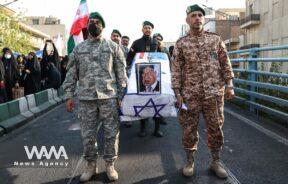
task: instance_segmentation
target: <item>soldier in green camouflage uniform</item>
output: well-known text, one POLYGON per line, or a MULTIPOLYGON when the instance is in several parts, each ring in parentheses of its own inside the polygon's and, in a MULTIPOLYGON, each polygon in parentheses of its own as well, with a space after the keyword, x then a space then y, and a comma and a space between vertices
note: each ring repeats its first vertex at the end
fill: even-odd
POLYGON ((66 107, 68 111, 72 111, 74 104, 72 99, 75 91, 77 79, 79 82, 78 97, 80 102, 79 109, 79 114, 82 132, 84 151, 84 158, 89 162, 86 170, 80 177, 80 181, 88 181, 97 171, 96 160, 98 156, 97 139, 97 134, 102 124, 104 128, 104 137, 105 141, 104 152, 104 159, 106 162, 106 171, 110 180, 118 180, 118 174, 114 167, 114 163, 118 154, 119 132, 119 117, 118 112, 119 106, 119 102, 122 98, 127 84, 127 77, 125 69, 126 63, 124 55, 118 44, 106 39, 102 38, 101 34, 105 26, 105 22, 99 13, 95 12, 90 14, 89 19, 89 24, 88 29, 90 34, 88 39, 76 46, 69 57, 68 70, 63 86, 65 91, 66 103, 66 107))
POLYGON ((173 55, 174 59, 172 63, 172 86, 177 98, 177 106, 181 108, 183 102, 188 108, 188 110, 181 109, 180 114, 179 121, 183 129, 183 145, 187 155, 187 164, 182 171, 185 176, 192 176, 194 169, 194 154, 197 149, 199 138, 198 132, 199 114, 202 112, 207 126, 208 142, 208 147, 211 152, 213 160, 210 169, 215 172, 218 177, 223 178, 227 178, 227 173, 220 163, 220 157, 219 153, 223 144, 223 135, 222 128, 224 121, 224 92, 228 100, 234 97, 234 93, 232 80, 234 76, 225 45, 219 36, 214 33, 204 31, 203 28, 205 12, 202 8, 197 5, 188 7, 186 20, 191 28, 187 35, 179 39, 176 43, 173 55))

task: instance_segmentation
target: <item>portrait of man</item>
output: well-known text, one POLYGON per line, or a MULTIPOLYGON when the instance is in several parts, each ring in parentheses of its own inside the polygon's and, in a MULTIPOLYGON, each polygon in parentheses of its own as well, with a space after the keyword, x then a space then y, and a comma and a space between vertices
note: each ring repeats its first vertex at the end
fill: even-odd
POLYGON ((161 92, 161 64, 159 63, 147 64, 141 63, 143 64, 138 64, 136 65, 137 71, 137 89, 139 94, 160 94, 161 92))

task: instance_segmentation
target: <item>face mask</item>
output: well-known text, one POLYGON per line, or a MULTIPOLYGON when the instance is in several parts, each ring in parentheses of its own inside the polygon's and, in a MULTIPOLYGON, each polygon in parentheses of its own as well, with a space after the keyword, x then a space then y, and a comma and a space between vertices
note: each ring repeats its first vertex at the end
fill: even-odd
POLYGON ((10 59, 11 58, 11 54, 6 54, 5 57, 6 59, 10 59))
POLYGON ((101 34, 102 30, 98 27, 97 28, 96 24, 92 23, 93 24, 89 24, 88 29, 89 32, 92 37, 97 37, 101 34))

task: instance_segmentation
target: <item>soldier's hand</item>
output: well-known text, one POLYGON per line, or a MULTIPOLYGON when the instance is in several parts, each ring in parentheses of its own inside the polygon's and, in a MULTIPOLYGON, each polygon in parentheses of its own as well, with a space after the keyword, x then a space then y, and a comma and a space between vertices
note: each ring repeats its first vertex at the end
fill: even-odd
POLYGON ((118 104, 120 108, 121 107, 122 101, 120 100, 118 100, 118 104))
POLYGON ((73 112, 74 108, 74 103, 73 99, 67 99, 65 103, 66 108, 67 112, 73 112))
POLYGON ((183 99, 181 95, 176 95, 177 98, 176 107, 180 109, 181 108, 183 103, 183 99))
POLYGON ((226 88, 225 91, 225 98, 226 100, 230 100, 234 98, 235 97, 235 93, 233 88, 226 88))

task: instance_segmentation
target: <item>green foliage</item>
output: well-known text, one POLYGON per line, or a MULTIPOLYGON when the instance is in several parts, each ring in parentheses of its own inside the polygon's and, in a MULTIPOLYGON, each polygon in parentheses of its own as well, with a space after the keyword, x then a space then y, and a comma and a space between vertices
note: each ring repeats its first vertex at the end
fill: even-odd
POLYGON ((280 73, 280 70, 283 65, 283 63, 281 62, 273 62, 271 65, 270 72, 280 73))
POLYGON ((30 34, 25 31, 21 30, 21 29, 18 22, 17 17, 13 17, 7 16, 0 8, 0 49, 5 48, 3 47, 8 47, 14 51, 15 52, 24 53, 22 54, 27 54, 31 51, 35 50, 32 46, 31 42, 32 38, 31 34, 30 34))

